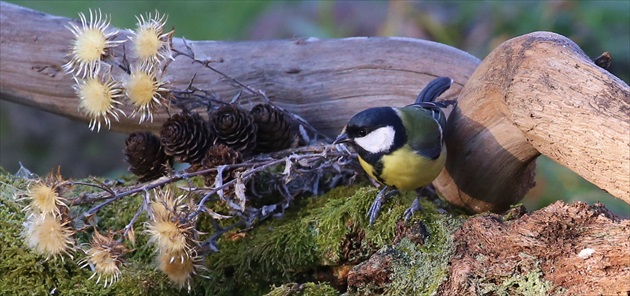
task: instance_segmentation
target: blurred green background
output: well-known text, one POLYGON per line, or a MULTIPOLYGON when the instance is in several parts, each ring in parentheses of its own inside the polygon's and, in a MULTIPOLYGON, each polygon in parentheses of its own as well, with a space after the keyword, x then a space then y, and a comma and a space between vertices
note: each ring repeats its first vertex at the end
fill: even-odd
MULTIPOLYGON (((555 32, 568 37, 582 47, 586 54, 594 58, 606 50, 612 54, 614 63, 610 71, 627 83, 630 81, 630 0, 613 1, 319 1, 7 1, 50 14, 75 18, 79 12, 87 13, 89 8, 98 8, 112 16, 112 25, 121 28, 135 27, 135 16, 156 10, 169 15, 167 27, 176 26, 175 36, 195 40, 254 40, 305 37, 336 38, 355 36, 403 36, 433 40, 467 51, 481 59, 503 41, 529 32, 542 30, 555 32)), ((106 176, 114 178, 127 173, 121 150, 124 145, 125 135, 107 131, 98 133, 90 132, 85 124, 30 108, 0 101, 0 165, 10 172, 16 172, 20 161, 34 172, 41 175, 60 165, 64 177, 106 176)), ((604 192, 570 171, 541 156, 538 161, 537 184, 523 201, 530 211, 542 207, 559 199, 570 201, 603 202, 615 213, 626 218, 630 217, 630 206, 604 192)))

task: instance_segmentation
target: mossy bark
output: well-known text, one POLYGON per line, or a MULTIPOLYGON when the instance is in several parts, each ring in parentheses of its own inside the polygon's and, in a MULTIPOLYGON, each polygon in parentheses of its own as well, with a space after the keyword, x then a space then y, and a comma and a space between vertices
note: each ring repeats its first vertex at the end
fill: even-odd
MULTIPOLYGON (((627 239, 630 233, 630 221, 617 219, 600 206, 592 207, 582 204, 567 205, 560 203, 527 215, 518 208, 503 216, 492 214, 469 217, 450 210, 446 204, 438 200, 421 202, 424 210, 407 222, 401 221, 402 214, 414 197, 412 193, 389 199, 374 225, 369 226, 365 215, 377 190, 369 186, 338 187, 325 195, 305 198, 295 203, 282 218, 268 220, 250 229, 226 234, 218 243, 221 252, 207 255, 205 265, 206 269, 193 278, 190 294, 209 295, 334 295, 345 293, 351 295, 409 295, 469 293, 483 295, 534 295, 585 291, 582 285, 589 284, 592 292, 609 293, 623 293, 630 288, 622 284, 613 286, 593 280, 599 275, 598 268, 605 268, 608 276, 622 283, 630 282, 628 275, 630 257, 627 239), (576 257, 579 248, 587 247, 597 250, 591 258, 576 257), (581 265, 569 266, 569 260, 581 260, 581 265), (517 248, 526 242, 527 252, 517 248), (561 252, 554 252, 559 246, 568 246, 561 252), (538 235, 526 235, 536 230, 538 235), (612 242, 618 245, 607 249, 612 242)), ((107 289, 89 278, 93 272, 77 264, 83 253, 76 250, 74 259, 48 260, 28 249, 21 233, 26 214, 22 211, 27 201, 18 200, 25 192, 29 181, 1 172, 0 177, 0 237, 2 241, 0 256, 0 295, 48 294, 53 291, 60 295, 177 295, 186 291, 175 288, 155 266, 153 249, 141 231, 137 231, 134 251, 128 255, 120 280, 107 289)), ((131 196, 105 207, 98 215, 99 226, 119 229, 128 223, 140 203, 140 198, 131 196)), ((78 244, 87 242, 87 237, 77 236, 78 244)), ((142 215, 137 225, 142 225, 142 215)))

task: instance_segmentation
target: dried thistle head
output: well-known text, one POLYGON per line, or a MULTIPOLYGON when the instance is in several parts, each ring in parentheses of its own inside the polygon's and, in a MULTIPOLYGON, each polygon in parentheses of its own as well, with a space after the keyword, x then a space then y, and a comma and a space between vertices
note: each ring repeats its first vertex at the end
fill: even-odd
POLYGON ((167 17, 166 15, 161 15, 156 11, 154 15, 149 13, 146 17, 142 15, 136 16, 137 22, 137 27, 130 38, 133 43, 133 51, 136 57, 140 60, 142 64, 152 63, 156 64, 166 59, 172 59, 171 45, 172 31, 164 33, 164 27, 166 23, 167 17))
POLYGON ((196 240, 197 233, 194 220, 188 219, 187 214, 188 207, 186 204, 183 196, 175 197, 170 190, 156 191, 154 201, 150 203, 151 217, 146 227, 146 231, 150 236, 150 242, 155 244, 159 253, 179 254, 189 256, 193 254, 194 247, 199 243, 196 240))
POLYGON ((180 289, 187 286, 188 291, 190 291, 190 280, 194 274, 196 274, 198 270, 204 269, 202 257, 195 254, 192 256, 179 252, 171 253, 163 252, 165 253, 160 252, 157 257, 158 261, 159 269, 166 274, 171 282, 177 285, 180 289))
POLYGON ((72 257, 69 253, 70 248, 74 245, 74 241, 72 237, 74 233, 74 229, 70 228, 70 219, 64 219, 60 216, 46 215, 39 216, 35 215, 30 215, 24 224, 26 240, 29 247, 38 253, 44 255, 48 258, 51 256, 56 257, 65 254, 72 257))
POLYGON ((64 64, 63 68, 66 72, 83 78, 87 76, 93 76, 99 72, 101 60, 103 56, 108 54, 108 50, 121 42, 113 40, 119 31, 108 29, 110 22, 109 17, 102 14, 100 10, 96 11, 89 10, 89 22, 83 13, 79 13, 80 20, 81 24, 69 23, 68 28, 74 36, 74 40, 70 55, 71 57, 70 61, 64 64))
POLYGON ((91 240, 90 247, 85 252, 87 257, 82 260, 83 267, 90 266, 94 273, 90 278, 95 278, 98 274, 97 281, 98 284, 103 278, 104 282, 104 287, 110 286, 118 280, 122 272, 120 269, 123 263, 123 256, 129 252, 121 243, 113 238, 114 234, 115 233, 109 232, 107 236, 101 234, 97 231, 95 231, 91 240))
POLYGON ((80 109, 84 111, 90 118, 89 128, 93 131, 96 128, 99 132, 103 121, 107 127, 111 127, 111 123, 110 116, 118 122, 120 114, 125 115, 123 111, 117 106, 122 104, 119 100, 122 98, 122 90, 118 84, 108 74, 107 78, 95 76, 84 79, 75 78, 76 83, 74 87, 76 93, 80 100, 80 109))
POLYGON ((59 190, 59 186, 63 182, 59 180, 55 181, 52 175, 47 179, 38 181, 29 186, 28 190, 27 199, 31 201, 25 210, 29 211, 34 215, 49 215, 55 217, 61 216, 61 208, 67 207, 66 203, 66 199, 61 196, 59 190))
POLYGON ((132 103, 134 110, 131 116, 134 117, 139 114, 140 116, 140 123, 148 119, 153 122, 153 111, 164 102, 168 91, 167 82, 163 80, 161 74, 156 67, 149 65, 135 67, 131 69, 131 73, 124 79, 123 84, 126 95, 132 103))

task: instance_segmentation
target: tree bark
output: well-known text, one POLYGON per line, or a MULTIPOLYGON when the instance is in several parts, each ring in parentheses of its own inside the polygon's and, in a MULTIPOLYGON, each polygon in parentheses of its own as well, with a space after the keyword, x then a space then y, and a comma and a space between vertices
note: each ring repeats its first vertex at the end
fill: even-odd
MULTIPOLYGON (((197 57, 206 57, 212 61, 212 66, 245 84, 264 91, 273 103, 301 116, 326 135, 335 136, 353 114, 365 108, 382 105, 401 106, 410 103, 426 83, 437 76, 451 76, 456 82, 442 98, 459 100, 459 104, 450 120, 447 141, 449 151, 446 168, 434 184, 445 199, 472 212, 502 211, 522 198, 533 185, 535 158, 542 153, 568 167, 611 194, 630 203, 630 139, 627 119, 630 111, 630 91, 627 85, 609 73, 593 64, 573 42, 557 34, 538 32, 518 37, 501 45, 479 65, 479 60, 462 51, 436 43, 405 38, 356 38, 325 40, 311 39, 247 42, 189 41, 197 57)), ((78 110, 78 100, 73 93, 71 77, 62 71, 73 36, 64 26, 71 20, 44 14, 0 1, 0 98, 85 121, 87 117, 78 110)), ((211 90, 226 101, 242 90, 223 77, 180 55, 168 68, 171 89, 185 89, 193 77, 196 88, 211 90)), ((169 114, 163 109, 153 121, 139 125, 135 119, 124 118, 113 124, 112 129, 120 131, 157 130, 169 114)), ((257 96, 243 92, 242 101, 258 102, 257 96)), ((174 38, 174 48, 186 50, 182 40, 174 38)), ((128 38, 122 31, 118 39, 128 38)))
POLYGON ((437 186, 450 202, 476 212, 491 211, 500 212, 517 202, 534 185, 535 159, 541 153, 569 168, 596 185, 630 204, 630 88, 621 80, 593 63, 575 43, 560 35, 546 32, 536 32, 506 41, 487 56, 467 82, 458 99, 458 108, 453 112, 447 134, 448 155, 446 168, 436 181, 437 186), (454 182, 458 186, 448 186, 454 182))

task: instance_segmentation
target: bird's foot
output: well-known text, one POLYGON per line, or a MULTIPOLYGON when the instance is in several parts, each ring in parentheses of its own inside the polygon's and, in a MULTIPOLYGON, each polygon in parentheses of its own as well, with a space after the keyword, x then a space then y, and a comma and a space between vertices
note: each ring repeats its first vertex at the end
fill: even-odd
POLYGON ((385 187, 381 190, 380 190, 372 204, 369 209, 367 213, 367 217, 369 221, 369 225, 371 226, 374 222, 378 216, 378 214, 382 205, 387 199, 397 191, 394 190, 386 193, 386 191, 390 188, 386 187, 385 187))
POLYGON ((422 212, 423 210, 422 206, 421 206, 419 201, 419 197, 416 197, 409 208, 406 209, 403 215, 405 223, 406 222, 416 213, 414 212, 418 211, 418 210, 422 212))

